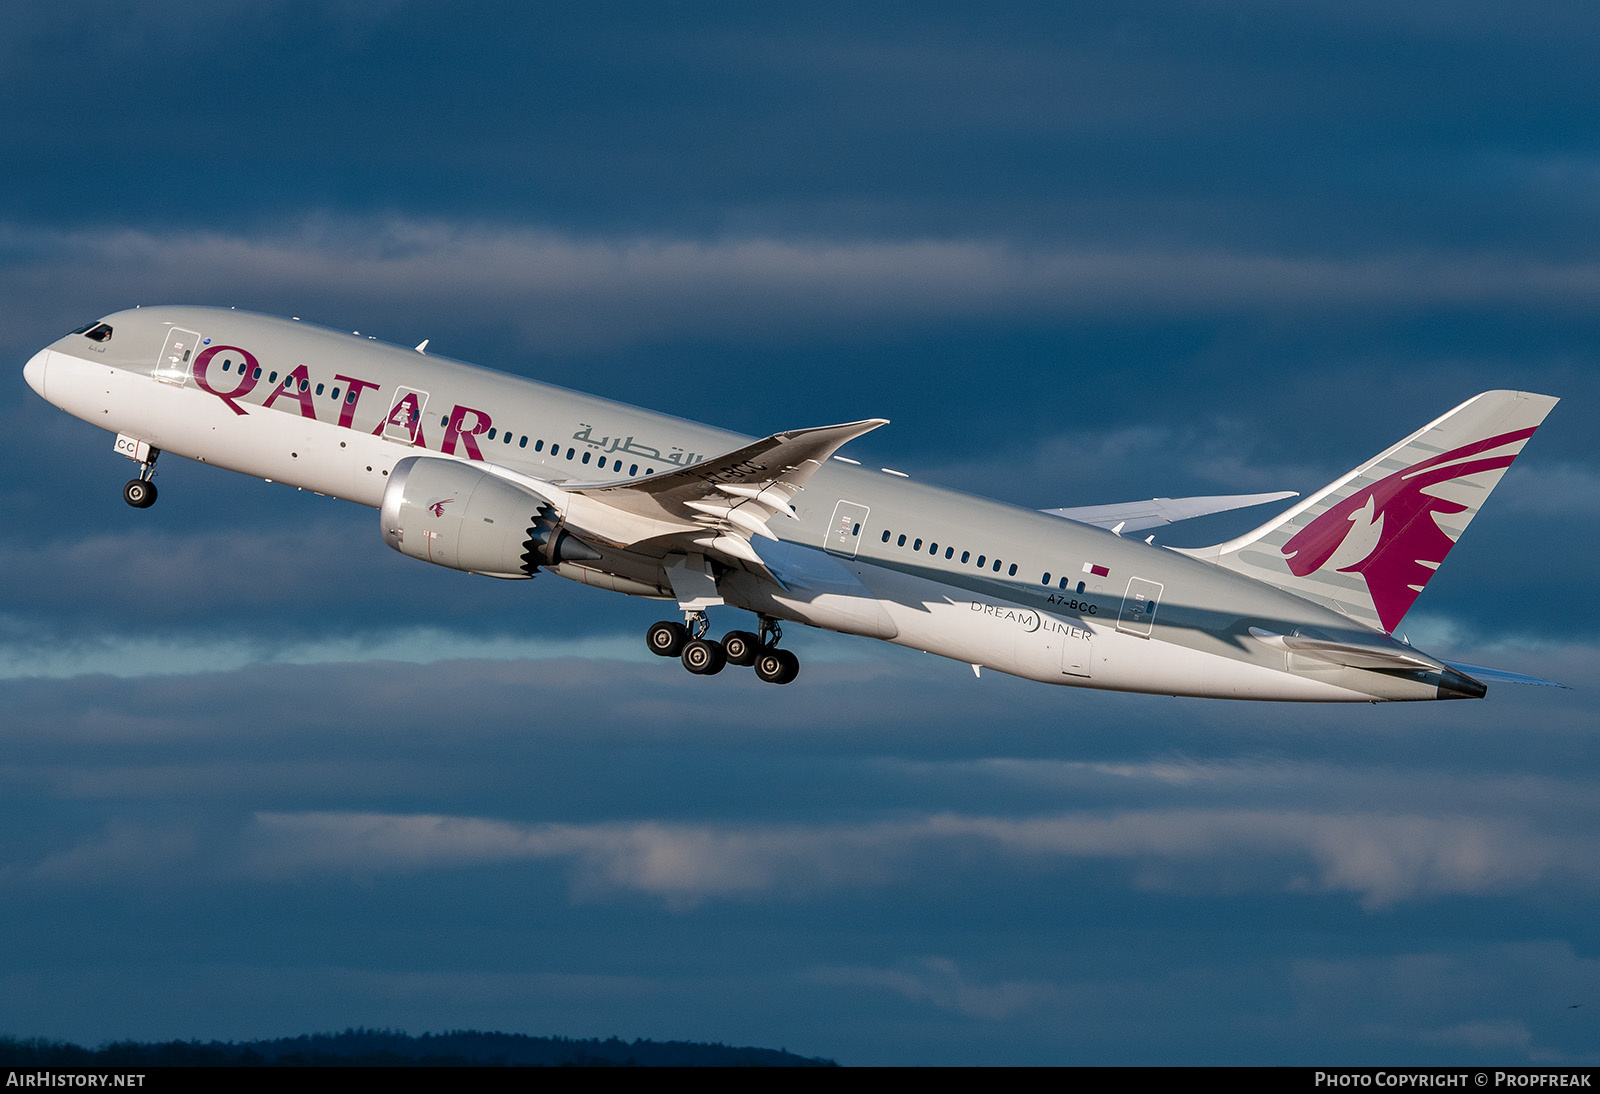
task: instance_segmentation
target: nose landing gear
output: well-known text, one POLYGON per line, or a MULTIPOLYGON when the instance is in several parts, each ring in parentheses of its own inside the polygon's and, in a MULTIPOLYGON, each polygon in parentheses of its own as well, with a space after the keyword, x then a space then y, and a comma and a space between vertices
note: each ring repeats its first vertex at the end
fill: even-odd
POLYGON ((731 631, 719 642, 706 638, 710 626, 703 611, 688 611, 686 615, 687 625, 671 621, 659 621, 647 630, 646 643, 651 652, 664 657, 678 656, 689 672, 698 675, 716 675, 728 664, 744 667, 753 666, 758 677, 768 683, 785 684, 795 680, 799 670, 799 659, 790 651, 776 647, 781 638, 781 630, 776 620, 760 617, 760 632, 731 631))
POLYGON ((152 480, 156 461, 161 451, 153 447, 144 446, 148 453, 140 461, 140 472, 137 478, 129 480, 123 488, 123 497, 126 503, 134 508, 143 509, 152 506, 157 499, 158 491, 152 480))

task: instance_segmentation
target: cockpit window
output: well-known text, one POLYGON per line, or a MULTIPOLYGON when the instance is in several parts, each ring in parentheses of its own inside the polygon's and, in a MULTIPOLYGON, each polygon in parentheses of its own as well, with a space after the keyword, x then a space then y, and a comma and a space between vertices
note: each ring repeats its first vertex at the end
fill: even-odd
POLYGON ((109 341, 112 337, 113 329, 110 325, 96 321, 74 330, 72 334, 80 334, 94 341, 102 343, 109 341))

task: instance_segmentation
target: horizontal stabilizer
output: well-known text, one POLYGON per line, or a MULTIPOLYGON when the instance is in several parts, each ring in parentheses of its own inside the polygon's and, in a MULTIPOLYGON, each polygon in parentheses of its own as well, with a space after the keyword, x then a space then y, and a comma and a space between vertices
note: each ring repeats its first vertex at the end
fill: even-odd
POLYGON ((1570 690, 1569 686, 1561 683, 1530 675, 1454 662, 1445 662, 1449 667, 1467 675, 1486 682, 1497 683, 1509 683, 1553 687, 1570 690))
POLYGON ((1178 498, 1164 498, 1100 505, 1040 510, 1045 513, 1082 523, 1120 532, 1135 532, 1210 514, 1254 506, 1297 496, 1293 490, 1267 493, 1178 498))

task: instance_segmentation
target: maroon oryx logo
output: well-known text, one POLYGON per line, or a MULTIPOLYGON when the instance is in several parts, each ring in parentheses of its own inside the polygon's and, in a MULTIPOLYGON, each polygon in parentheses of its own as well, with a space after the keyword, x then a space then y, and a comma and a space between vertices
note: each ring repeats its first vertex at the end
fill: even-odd
POLYGON ((1535 432, 1534 427, 1495 436, 1439 454, 1355 492, 1314 519, 1281 548, 1293 573, 1304 578, 1322 568, 1358 526, 1375 529, 1376 545, 1362 560, 1337 568, 1340 573, 1359 573, 1365 580, 1384 631, 1393 631, 1455 542, 1438 525, 1434 515, 1454 515, 1467 510, 1468 506, 1431 495, 1426 489, 1437 484, 1511 466, 1517 453, 1504 453, 1478 459, 1474 456, 1526 440, 1535 432))
POLYGON ((442 517, 445 507, 455 499, 449 498, 432 500, 427 504, 427 508, 437 517, 442 517))

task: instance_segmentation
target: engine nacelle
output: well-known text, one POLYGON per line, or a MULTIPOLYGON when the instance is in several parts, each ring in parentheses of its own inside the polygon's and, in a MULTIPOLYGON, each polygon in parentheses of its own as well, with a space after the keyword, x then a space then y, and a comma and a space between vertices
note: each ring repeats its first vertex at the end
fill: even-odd
POLYGON ((400 460, 391 472, 380 507, 381 531, 386 544, 405 555, 443 566, 503 578, 528 578, 542 565, 599 559, 600 554, 560 527, 560 517, 548 500, 534 492, 467 463, 431 457, 410 457, 400 460))

